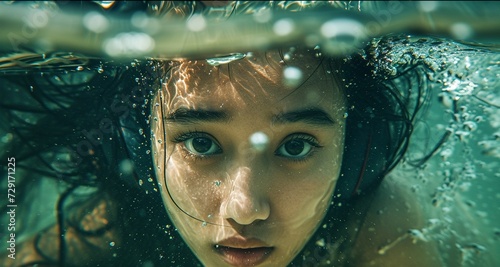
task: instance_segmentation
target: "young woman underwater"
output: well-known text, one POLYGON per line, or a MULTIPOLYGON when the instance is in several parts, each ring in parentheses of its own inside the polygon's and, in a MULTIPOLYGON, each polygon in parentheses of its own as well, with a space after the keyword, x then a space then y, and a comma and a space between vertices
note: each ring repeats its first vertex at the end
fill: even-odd
POLYGON ((63 191, 57 205, 57 222, 18 245, 16 261, 3 257, 3 266, 92 266, 99 265, 142 266, 288 266, 442 266, 440 256, 432 242, 418 242, 406 232, 426 226, 417 204, 393 179, 383 179, 402 157, 412 131, 412 122, 424 99, 425 87, 417 68, 412 68, 392 79, 373 74, 373 62, 360 55, 344 58, 325 58, 318 49, 291 48, 286 50, 241 54, 239 59, 223 64, 224 59, 133 62, 132 67, 90 61, 82 72, 27 73, 25 80, 16 75, 4 76, 1 81, 15 102, 1 102, 9 136, 4 155, 15 154, 18 167, 25 170, 22 191, 42 185, 38 176, 54 177, 65 184, 58 189, 63 191), (28 98, 16 98, 25 93, 28 98))

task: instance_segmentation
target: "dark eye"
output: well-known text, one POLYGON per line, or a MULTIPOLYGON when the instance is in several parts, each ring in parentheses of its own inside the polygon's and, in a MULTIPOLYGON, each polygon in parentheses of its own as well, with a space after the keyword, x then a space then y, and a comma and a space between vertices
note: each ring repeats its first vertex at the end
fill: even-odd
POLYGON ((275 153, 276 155, 289 158, 296 159, 301 159, 307 157, 315 147, 320 147, 312 136, 296 136, 291 139, 286 141, 279 147, 275 153))
POLYGON ((191 153, 195 155, 203 156, 207 155, 211 155, 215 154, 220 153, 221 149, 211 138, 207 137, 191 137, 193 138, 186 139, 184 142, 185 148, 191 153))

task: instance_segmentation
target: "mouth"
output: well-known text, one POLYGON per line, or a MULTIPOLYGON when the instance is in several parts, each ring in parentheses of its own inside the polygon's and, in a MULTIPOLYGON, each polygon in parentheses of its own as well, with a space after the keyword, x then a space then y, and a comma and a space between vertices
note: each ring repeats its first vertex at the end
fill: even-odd
POLYGON ((267 246, 258 242, 255 244, 248 243, 246 244, 239 242, 236 244, 231 244, 231 242, 223 242, 222 244, 218 244, 214 245, 214 249, 218 254, 222 256, 223 260, 233 266, 242 267, 246 267, 255 266, 265 261, 270 255, 273 251, 274 247, 267 246))

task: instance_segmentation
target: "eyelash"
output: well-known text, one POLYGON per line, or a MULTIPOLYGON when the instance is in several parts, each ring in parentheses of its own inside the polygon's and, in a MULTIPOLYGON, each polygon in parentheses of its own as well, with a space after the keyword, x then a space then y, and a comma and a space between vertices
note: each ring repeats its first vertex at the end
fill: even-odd
MULTIPOLYGON (((185 142, 190 139, 199 137, 203 137, 211 139, 216 145, 220 147, 220 145, 215 140, 212 136, 206 133, 194 130, 195 131, 190 131, 186 133, 182 133, 176 136, 172 139, 172 143, 176 144, 180 144, 185 142)), ((190 158, 194 160, 201 160, 206 159, 214 155, 198 155, 191 152, 186 148, 184 144, 183 145, 183 151, 185 155, 183 156, 186 158, 190 158)))
MULTIPOLYGON (((320 145, 316 138, 308 134, 302 133, 295 133, 286 137, 278 147, 278 149, 286 143, 294 140, 298 140, 303 141, 307 143, 312 146, 311 151, 306 154, 305 156, 297 158, 293 158, 287 157, 287 161, 288 160, 296 162, 304 162, 311 158, 311 157, 316 151, 316 150, 321 148, 324 147, 320 145)), ((280 156, 275 153, 275 155, 280 156)))
MULTIPOLYGON (((317 151, 315 150, 322 148, 322 147, 314 137, 308 134, 302 133, 295 133, 286 137, 280 144, 274 154, 281 157, 285 158, 288 160, 296 162, 302 162, 310 159, 312 155, 317 151), (286 157, 282 155, 277 154, 277 151, 284 145, 288 142, 298 140, 303 141, 312 146, 311 151, 306 154, 305 156, 297 158, 290 157, 286 157)), ((180 144, 185 142, 190 139, 199 137, 203 137, 211 139, 220 149, 220 146, 216 139, 209 134, 194 130, 196 131, 190 131, 186 133, 182 133, 174 137, 171 141, 175 144, 180 144)), ((191 158, 195 160, 200 160, 209 158, 215 155, 200 155, 193 153, 184 146, 183 150, 186 154, 185 156, 191 158)))

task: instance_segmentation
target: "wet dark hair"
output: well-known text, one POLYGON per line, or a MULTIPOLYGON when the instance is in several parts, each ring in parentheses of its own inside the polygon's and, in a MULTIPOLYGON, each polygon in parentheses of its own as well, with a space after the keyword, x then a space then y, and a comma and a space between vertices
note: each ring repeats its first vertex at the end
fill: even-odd
MULTIPOLYGON (((347 256, 333 257, 335 252, 327 250, 345 251, 350 242, 340 242, 347 237, 340 230, 348 215, 356 211, 352 208, 355 202, 366 200, 365 196, 375 191, 384 178, 403 158, 408 147, 414 124, 418 117, 419 111, 426 108, 430 96, 426 76, 427 68, 416 61, 402 69, 387 68, 383 62, 393 43, 406 42, 405 37, 389 36, 372 41, 362 52, 343 59, 328 59, 332 70, 340 70, 336 79, 344 85, 348 112, 346 120, 346 133, 341 171, 330 207, 322 223, 303 250, 301 256, 292 261, 292 266, 344 266, 347 256)), ((428 157, 427 155, 420 159, 408 163, 415 166, 423 164, 428 157)))
MULTIPOLYGON (((69 225, 82 235, 101 235, 111 227, 120 227, 127 230, 122 246, 116 248, 117 257, 109 262, 116 260, 122 266, 133 266, 149 261, 155 264, 187 266, 199 264, 184 243, 171 241, 180 238, 175 232, 164 207, 154 177, 151 148, 151 133, 149 127, 152 97, 161 84, 165 62, 135 60, 126 64, 89 59, 79 67, 65 65, 25 68, 21 72, 14 68, 4 71, 0 77, 4 96, 0 101, 2 131, 6 133, 2 150, 2 157, 16 156, 17 168, 24 170, 25 174, 18 186, 20 191, 27 192, 38 185, 43 176, 67 183, 66 192, 61 195, 57 207, 57 222, 62 230, 69 225), (97 229, 84 230, 79 221, 86 215, 76 212, 75 205, 66 204, 67 197, 84 185, 98 189, 91 197, 111 199, 118 211, 118 217, 116 221, 97 229)), ((384 177, 401 159, 407 146, 416 112, 422 107, 426 86, 419 66, 413 66, 392 76, 385 73, 377 73, 378 54, 384 52, 371 44, 366 50, 367 54, 356 54, 344 59, 328 59, 332 69, 340 70, 338 77, 345 87, 348 110, 345 147, 341 175, 335 191, 332 205, 324 221, 325 227, 321 227, 304 250, 302 257, 298 256, 292 264, 301 266, 312 261, 310 257, 304 256, 317 247, 314 243, 322 237, 332 235, 337 221, 342 221, 338 206, 345 207, 358 196, 374 190, 384 177)), ((66 249, 64 238, 60 238, 59 257, 65 262, 66 249)), ((47 263, 56 264, 55 260, 47 257, 47 263)), ((43 255, 43 248, 38 251, 43 255)))
MULTIPOLYGON (((69 225, 83 236, 101 236, 113 226, 127 229, 123 243, 128 246, 115 247, 116 257, 111 265, 136 266, 145 261, 166 265, 175 262, 180 265, 192 259, 188 253, 178 253, 184 249, 190 251, 181 241, 173 247, 171 238, 175 240, 174 229, 169 224, 169 220, 159 194, 153 191, 147 192, 137 184, 142 178, 147 183, 149 177, 131 169, 133 165, 132 159, 136 160, 136 170, 142 170, 141 162, 148 162, 152 174, 152 160, 145 143, 139 148, 141 136, 148 136, 149 100, 159 81, 154 63, 134 61, 126 64, 88 60, 81 66, 48 66, 25 68, 21 72, 15 67, 1 71, 2 98, 0 102, 2 132, 4 136, 1 155, 5 157, 16 157, 17 174, 24 173, 16 182, 18 202, 31 191, 40 186, 43 177, 65 182, 65 191, 60 197, 56 209, 61 236, 69 225), (117 208, 118 218, 104 226, 94 229, 84 229, 80 222, 86 214, 78 209, 78 203, 70 203, 68 197, 83 187, 96 188, 96 192, 90 195, 88 199, 105 198, 117 208), (139 152, 127 147, 132 144, 145 153, 139 156, 139 152), (138 134, 130 138, 131 130, 138 134), (138 256, 131 259, 130 255, 138 256)), ((64 238, 60 238, 59 257, 64 262, 67 250, 64 238)), ((43 264, 54 264, 61 262, 46 256, 43 264)), ((35 248, 43 257, 46 253, 35 244, 35 248)))

